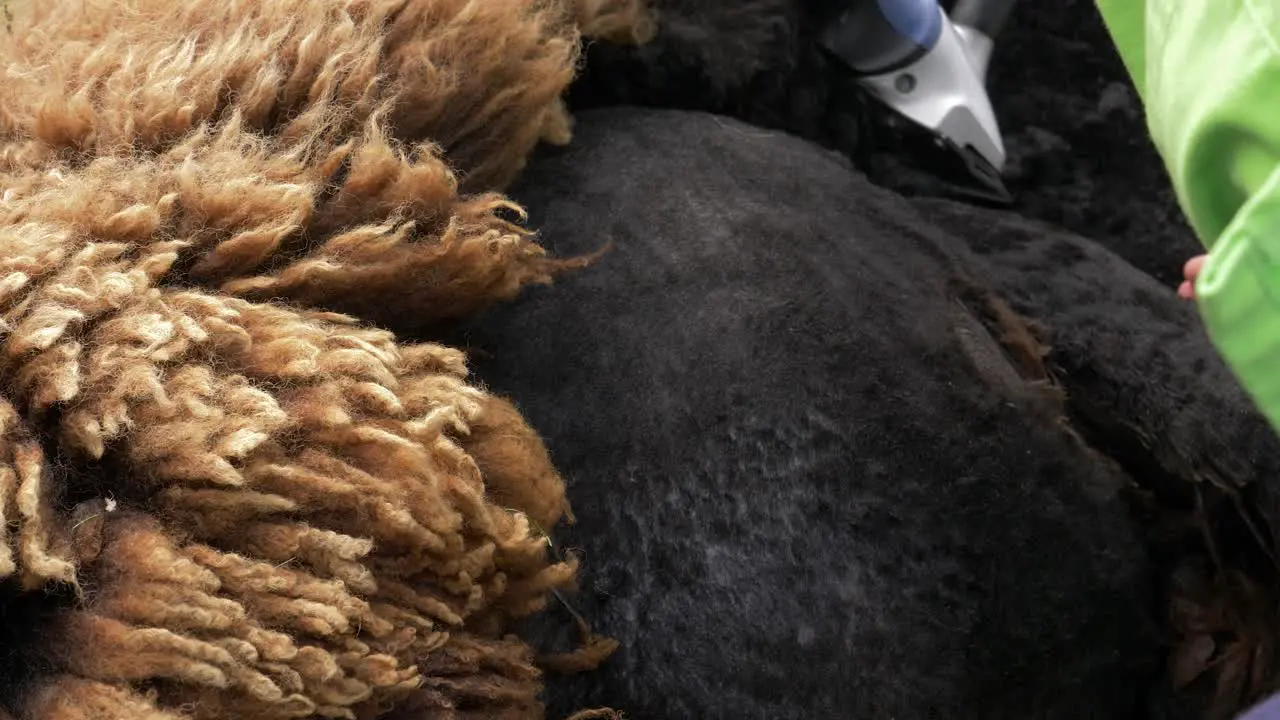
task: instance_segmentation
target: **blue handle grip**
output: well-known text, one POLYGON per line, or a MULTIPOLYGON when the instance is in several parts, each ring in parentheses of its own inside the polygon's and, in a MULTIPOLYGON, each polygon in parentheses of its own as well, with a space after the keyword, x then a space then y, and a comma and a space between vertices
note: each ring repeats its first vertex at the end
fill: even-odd
POLYGON ((944 16, 937 0, 851 0, 846 8, 830 21, 820 34, 819 41, 823 47, 857 74, 876 75, 890 72, 908 65, 928 52, 936 45, 943 29, 944 16))
POLYGON ((942 16, 937 0, 876 0, 880 12, 889 26, 899 34, 925 49, 932 49, 936 43, 942 30, 942 16))

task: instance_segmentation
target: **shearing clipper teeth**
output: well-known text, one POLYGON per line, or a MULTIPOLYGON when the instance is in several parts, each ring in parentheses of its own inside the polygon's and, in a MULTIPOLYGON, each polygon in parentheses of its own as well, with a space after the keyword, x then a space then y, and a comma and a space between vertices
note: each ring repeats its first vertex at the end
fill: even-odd
POLYGON ((904 118, 934 134, 940 149, 953 153, 987 200, 1004 203, 995 196, 1009 198, 999 175, 1007 159, 1002 134, 984 84, 994 38, 1013 7, 1013 0, 960 0, 952 14, 966 23, 953 22, 936 0, 855 0, 828 25, 821 37, 820 44, 854 73, 860 83, 886 106, 904 118))

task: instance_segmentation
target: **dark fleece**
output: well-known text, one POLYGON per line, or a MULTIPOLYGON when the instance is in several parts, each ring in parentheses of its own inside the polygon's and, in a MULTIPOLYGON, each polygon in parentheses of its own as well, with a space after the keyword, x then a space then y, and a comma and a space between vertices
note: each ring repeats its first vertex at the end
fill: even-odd
POLYGON ((1166 287, 1097 244, 1033 220, 946 202, 918 201, 923 218, 963 239, 986 260, 979 277, 1021 315, 1038 323, 1050 348, 1045 362, 1065 393, 1068 415, 1076 428, 1138 480, 1144 490, 1134 508, 1144 516, 1148 546, 1160 569, 1163 603, 1168 609, 1171 677, 1196 678, 1177 693, 1174 705, 1183 716, 1225 720, 1276 688, 1277 561, 1280 552, 1273 529, 1280 527, 1280 438, 1260 415, 1208 341, 1192 303, 1180 300, 1166 287), (1197 656, 1207 639, 1214 656, 1197 656), (1212 671, 1197 677, 1206 660, 1212 660, 1212 671))
POLYGON ((1034 220, 943 201, 921 200, 916 202, 923 220, 946 228, 984 258, 982 279, 1023 316, 1040 322, 1051 350, 1049 359, 1066 391, 1070 408, 1116 455, 1151 462, 1151 470, 1224 488, 1240 488, 1269 523, 1280 523, 1280 502, 1272 479, 1280 478, 1280 438, 1261 416, 1209 342, 1192 303, 1179 299, 1169 289, 1097 244, 1034 220))
POLYGON ((734 117, 761 127, 785 130, 866 161, 865 153, 874 145, 864 137, 869 128, 870 103, 850 79, 815 44, 815 34, 822 20, 849 3, 845 0, 651 0, 648 4, 658 12, 659 30, 653 41, 638 47, 590 43, 582 72, 570 90, 570 105, 578 110, 609 106, 632 105, 703 111, 734 117))
POLYGON ((1054 223, 1106 246, 1132 264, 1170 286, 1180 280, 1182 265, 1188 258, 1203 251, 1182 214, 1164 168, 1147 131, 1141 103, 1092 0, 1055 0, 1051 2, 1021 1, 998 42, 988 84, 1012 159, 1005 173, 1022 214, 1054 223))
MULTIPOLYGON (((1118 495, 1129 479, 1065 430, 1044 389, 1024 379, 980 318, 987 307, 958 281, 981 270, 960 242, 921 219, 909 201, 871 185, 841 157, 791 137, 704 114, 612 110, 583 114, 572 146, 535 162, 516 191, 548 245, 561 256, 614 245, 596 265, 473 322, 459 339, 476 351, 478 377, 515 400, 545 437, 566 479, 579 524, 554 536, 584 557, 582 590, 569 603, 623 647, 599 672, 551 681, 551 714, 607 703, 639 718, 937 718, 1138 718, 1160 671, 1152 570, 1118 495)), ((551 641, 570 625, 553 613, 539 630, 551 641)))
MULTIPOLYGON (((990 91, 1010 156, 1005 178, 1022 214, 1052 222, 1102 243, 1166 284, 1177 281, 1183 261, 1202 250, 1183 219, 1163 167, 1147 133, 1140 103, 1092 0, 1056 0, 1052 2, 1020 2, 997 44, 990 72, 990 91)), ((660 15, 660 33, 653 43, 636 49, 597 43, 590 48, 583 76, 573 88, 572 103, 580 108, 628 104, 707 111, 731 116, 764 127, 782 129, 846 153, 882 185, 913 193, 931 193, 935 186, 900 162, 906 150, 874 122, 886 113, 865 99, 852 81, 815 48, 815 32, 822 19, 853 0, 652 0, 660 15)))

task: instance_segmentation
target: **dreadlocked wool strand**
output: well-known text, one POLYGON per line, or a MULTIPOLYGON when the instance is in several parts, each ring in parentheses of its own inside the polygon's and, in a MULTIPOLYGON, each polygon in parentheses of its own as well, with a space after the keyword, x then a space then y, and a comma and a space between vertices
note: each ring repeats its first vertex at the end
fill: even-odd
POLYGON ((11 404, 0 399, 0 579, 19 573, 23 587, 33 589, 52 581, 75 584, 76 574, 67 527, 53 513, 53 496, 56 491, 55 471, 45 459, 44 454, 36 439, 11 404))

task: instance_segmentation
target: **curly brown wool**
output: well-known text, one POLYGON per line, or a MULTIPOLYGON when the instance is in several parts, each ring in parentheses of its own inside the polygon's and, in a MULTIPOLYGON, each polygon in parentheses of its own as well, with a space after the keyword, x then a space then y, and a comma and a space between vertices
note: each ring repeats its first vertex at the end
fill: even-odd
POLYGON ((580 8, 549 0, 342 0, 338 2, 229 0, 213 3, 172 3, 162 0, 20 3, 2 58, 10 71, 0 95, 7 155, 73 153, 86 156, 162 150, 201 126, 239 112, 250 129, 298 138, 330 123, 329 107, 343 106, 347 118, 333 130, 348 133, 390 102, 392 124, 401 139, 440 143, 477 189, 491 190, 513 177, 538 139, 555 139, 564 124, 559 97, 572 77, 578 50, 578 22, 590 27, 600 13, 614 19, 637 4, 632 0, 580 8))
MULTIPOLYGON (((336 146, 317 136, 290 143, 255 135, 237 114, 222 126, 197 131, 169 151, 143 159, 105 156, 79 166, 14 172, 4 178, 0 218, 12 227, 3 258, 17 272, 0 287, 16 287, 46 271, 45 263, 63 261, 65 244, 85 234, 107 243, 127 246, 165 242, 173 258, 145 282, 157 284, 196 283, 253 300, 288 299, 301 304, 344 312, 399 330, 417 329, 443 319, 458 317, 515 294, 525 284, 548 281, 557 270, 582 263, 551 260, 525 229, 501 217, 513 205, 499 195, 457 196, 454 177, 437 151, 424 145, 416 157, 389 136, 375 118, 357 135, 336 146)), ((110 262, 104 256, 83 261, 110 262)))
POLYGON ((563 486, 539 440, 510 405, 467 384, 463 354, 434 344, 406 345, 360 321, 417 325, 470 312, 574 263, 553 262, 510 215, 520 210, 497 193, 539 139, 566 140, 568 123, 560 98, 577 56, 577 25, 615 36, 649 33, 634 0, 348 0, 171 4, 164 0, 24 3, 1 50, 12 80, 0 87, 0 378, 0 579, 16 575, 28 589, 54 582, 76 586, 81 598, 32 652, 50 662, 11 710, 21 719, 378 717, 393 708, 441 717, 539 717, 541 680, 531 647, 505 632, 510 620, 540 610, 551 590, 572 582, 574 565, 550 560, 542 530, 568 513, 563 486), (42 439, 71 461, 48 461, 42 439), (97 495, 68 509, 61 498, 97 495))
POLYGON ((574 74, 580 25, 615 37, 629 27, 642 38, 652 23, 637 0, 579 0, 570 7, 550 0, 375 0, 188 3, 88 1, 24 4, 0 56, 14 80, 0 85, 0 168, 14 175, 3 190, 8 198, 69 182, 68 199, 47 209, 59 222, 123 239, 160 232, 192 243, 165 282, 194 282, 253 300, 285 299, 350 314, 407 332, 473 312, 584 262, 550 260, 515 220, 520 210, 495 193, 515 176, 538 139, 567 142, 569 121, 560 97, 574 74), (122 178, 112 177, 138 155, 155 158, 122 178), (55 177, 32 176, 54 162, 55 177))
MULTIPOLYGON (((63 449, 86 458, 115 457, 127 468, 118 495, 136 499, 154 515, 101 523, 105 540, 51 542, 40 492, 40 450, 17 433, 6 445, 23 573, 74 581, 71 564, 52 549, 60 546, 103 548, 79 567, 79 581, 94 588, 89 605, 64 619, 60 663, 76 676, 114 684, 164 679, 180 687, 158 694, 162 706, 188 704, 197 687, 197 717, 222 717, 211 709, 229 701, 244 717, 363 716, 423 684, 439 696, 440 709, 486 700, 534 713, 538 683, 528 647, 501 637, 502 620, 539 610, 549 589, 569 582, 574 568, 547 560, 545 543, 518 506, 521 491, 494 503, 477 462, 459 442, 492 402, 465 381, 458 352, 433 345, 398 346, 389 334, 322 313, 306 313, 197 292, 147 287, 145 281, 175 255, 164 242, 145 247, 132 258, 113 242, 62 248, 70 264, 8 306, 2 319, 14 329, 0 346, 8 376, 16 378, 21 403, 37 416, 54 401, 64 408, 57 422, 63 449)), ((554 482, 547 498, 534 493, 555 472, 547 465, 526 468, 538 514, 563 503, 563 488, 554 482)), ((473 438, 476 457, 505 457, 506 435, 473 438)), ((507 466, 505 483, 520 482, 507 466)))
POLYGON ((5 496, 13 498, 23 576, 78 582, 94 589, 86 606, 65 617, 50 644, 61 667, 76 676, 104 683, 157 682, 160 707, 195 706, 195 717, 352 717, 364 717, 424 688, 439 710, 483 704, 535 716, 539 683, 529 647, 502 636, 504 620, 539 610, 551 589, 572 581, 573 566, 549 561, 544 540, 520 504, 552 523, 565 511, 563 488, 520 419, 467 382, 460 353, 437 345, 398 345, 391 334, 330 313, 298 311, 195 291, 150 286, 176 257, 175 243, 86 242, 84 235, 16 221, 0 238, 19 237, 31 257, 5 251, 4 258, 42 257, 38 278, 7 294, 0 318, 12 331, 0 343, 0 360, 18 395, 16 401, 38 420, 56 402, 60 447, 78 458, 117 460, 126 469, 113 492, 150 513, 94 522, 102 538, 78 538, 87 519, 51 538, 48 503, 42 502, 40 448, 27 439, 11 410, 5 441, 5 496), (496 469, 503 503, 490 496, 477 457, 496 469), (462 446, 472 424, 508 432, 483 432, 462 446), (78 571, 61 548, 82 549, 78 571), (490 459, 521 457, 521 468, 490 459))

